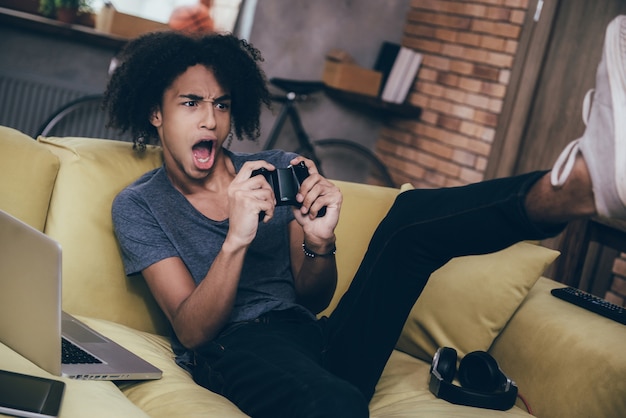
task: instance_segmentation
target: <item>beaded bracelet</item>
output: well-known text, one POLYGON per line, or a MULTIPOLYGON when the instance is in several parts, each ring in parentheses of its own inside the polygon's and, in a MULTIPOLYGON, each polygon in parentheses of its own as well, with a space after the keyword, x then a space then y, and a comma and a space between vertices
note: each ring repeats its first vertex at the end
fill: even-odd
POLYGON ((331 251, 327 253, 321 254, 316 253, 309 249, 303 241, 302 246, 302 247, 304 254, 308 257, 312 258, 319 257, 326 257, 337 254, 336 253, 336 246, 333 244, 331 251))

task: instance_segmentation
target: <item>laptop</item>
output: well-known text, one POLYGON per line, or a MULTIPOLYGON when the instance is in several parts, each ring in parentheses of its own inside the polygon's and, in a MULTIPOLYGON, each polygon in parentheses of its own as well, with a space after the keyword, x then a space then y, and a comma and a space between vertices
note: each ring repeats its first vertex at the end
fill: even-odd
POLYGON ((160 370, 70 315, 62 311, 61 292, 61 265, 62 253, 60 245, 51 238, 0 209, 0 341, 51 374, 86 380, 139 380, 158 379, 163 375, 160 370), (69 352, 78 350, 84 352, 71 359, 69 352))

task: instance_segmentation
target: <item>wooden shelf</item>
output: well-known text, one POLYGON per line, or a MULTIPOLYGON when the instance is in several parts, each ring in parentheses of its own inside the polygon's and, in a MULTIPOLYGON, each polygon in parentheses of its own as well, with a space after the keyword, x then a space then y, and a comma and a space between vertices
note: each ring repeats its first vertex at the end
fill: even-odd
POLYGON ((105 33, 83 25, 62 23, 56 20, 26 12, 0 7, 0 24, 4 26, 9 26, 49 35, 73 40, 95 46, 108 48, 116 50, 121 48, 128 40, 125 38, 105 33))
POLYGON ((382 112, 385 116, 396 117, 411 119, 419 119, 422 109, 418 107, 406 104, 398 104, 386 102, 377 97, 368 96, 349 92, 342 90, 332 88, 327 86, 325 89, 326 94, 331 98, 343 102, 348 103, 353 106, 361 107, 364 111, 382 112))

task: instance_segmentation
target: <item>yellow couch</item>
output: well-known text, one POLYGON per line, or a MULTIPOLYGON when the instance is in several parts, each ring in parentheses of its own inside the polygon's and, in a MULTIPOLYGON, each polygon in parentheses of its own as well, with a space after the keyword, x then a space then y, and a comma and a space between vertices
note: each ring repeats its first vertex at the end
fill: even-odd
MULTIPOLYGON (((458 406, 436 398, 429 392, 429 361, 438 346, 454 346, 461 355, 474 350, 488 350, 517 385, 537 417, 626 417, 626 327, 553 298, 548 291, 560 284, 540 276, 558 253, 534 244, 521 243, 495 254, 455 259, 434 274, 406 324, 404 331, 377 387, 370 409, 372 417, 468 417, 529 416, 522 402, 505 412, 458 406)), ((111 200, 120 190, 144 172, 162 164, 160 150, 153 147, 138 156, 128 143, 86 138, 32 138, 12 129, 0 127, 0 207, 58 240, 63 248, 63 308, 165 371, 161 380, 122 383, 68 380, 61 417, 245 417, 231 402, 194 384, 190 376, 175 365, 167 336, 170 330, 141 278, 125 277, 110 219, 111 200)), ((340 283, 332 305, 323 313, 328 314, 346 289, 376 225, 401 190, 339 182, 345 201, 337 232, 340 283)), ((0 344, 0 368, 54 378, 5 346, 0 344)))

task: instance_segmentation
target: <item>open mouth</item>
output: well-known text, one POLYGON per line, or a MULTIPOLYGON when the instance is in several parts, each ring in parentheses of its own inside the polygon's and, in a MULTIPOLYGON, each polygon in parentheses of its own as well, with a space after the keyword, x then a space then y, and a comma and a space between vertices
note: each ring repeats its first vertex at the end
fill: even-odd
POLYGON ((211 163, 213 155, 214 141, 208 140, 198 142, 192 147, 193 155, 195 160, 200 167, 201 168, 205 168, 201 166, 211 163))

